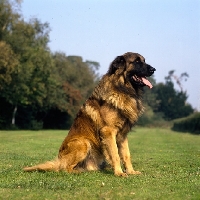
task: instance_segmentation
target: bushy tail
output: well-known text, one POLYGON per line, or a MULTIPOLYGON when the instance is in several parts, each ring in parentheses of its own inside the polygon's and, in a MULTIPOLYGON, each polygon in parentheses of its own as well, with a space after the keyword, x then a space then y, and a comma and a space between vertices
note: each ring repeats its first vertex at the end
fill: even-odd
POLYGON ((23 168, 23 170, 27 172, 36 171, 59 171, 60 169, 60 160, 58 159, 53 161, 48 161, 44 163, 36 165, 37 166, 27 167, 23 168))

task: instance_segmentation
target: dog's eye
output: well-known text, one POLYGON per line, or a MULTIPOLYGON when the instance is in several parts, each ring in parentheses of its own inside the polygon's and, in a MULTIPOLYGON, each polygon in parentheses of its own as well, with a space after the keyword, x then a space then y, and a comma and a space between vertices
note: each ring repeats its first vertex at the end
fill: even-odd
POLYGON ((138 58, 134 61, 137 63, 141 62, 140 58, 138 58))

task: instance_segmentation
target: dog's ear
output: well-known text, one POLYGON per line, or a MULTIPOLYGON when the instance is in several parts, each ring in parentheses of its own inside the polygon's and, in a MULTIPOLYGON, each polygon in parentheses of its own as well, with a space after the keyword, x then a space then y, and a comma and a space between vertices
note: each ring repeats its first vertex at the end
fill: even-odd
POLYGON ((125 56, 117 56, 113 62, 111 64, 109 68, 108 73, 110 75, 114 74, 116 70, 122 67, 125 67, 126 61, 124 57, 125 56))

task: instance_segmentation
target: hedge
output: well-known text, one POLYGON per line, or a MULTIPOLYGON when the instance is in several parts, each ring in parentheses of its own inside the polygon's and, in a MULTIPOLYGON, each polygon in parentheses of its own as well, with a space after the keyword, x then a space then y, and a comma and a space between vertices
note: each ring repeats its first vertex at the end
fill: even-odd
POLYGON ((186 118, 179 119, 174 121, 174 126, 173 124, 172 130, 183 132, 188 132, 198 134, 200 134, 200 113, 198 112, 199 113, 195 113, 186 118))

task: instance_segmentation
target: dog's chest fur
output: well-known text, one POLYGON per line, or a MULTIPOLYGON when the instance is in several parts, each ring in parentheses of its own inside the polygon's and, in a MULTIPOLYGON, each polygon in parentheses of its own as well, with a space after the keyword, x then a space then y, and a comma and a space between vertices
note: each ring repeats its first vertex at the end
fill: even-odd
POLYGON ((96 87, 91 96, 86 102, 82 108, 86 114, 90 117, 95 124, 100 128, 104 126, 116 127, 120 131, 124 132, 128 132, 133 124, 134 125, 138 118, 142 113, 144 108, 143 108, 141 96, 143 95, 141 90, 136 91, 129 83, 125 83, 123 78, 117 77, 110 77, 104 76, 98 86, 96 87), (134 97, 137 96, 137 98, 134 97))

